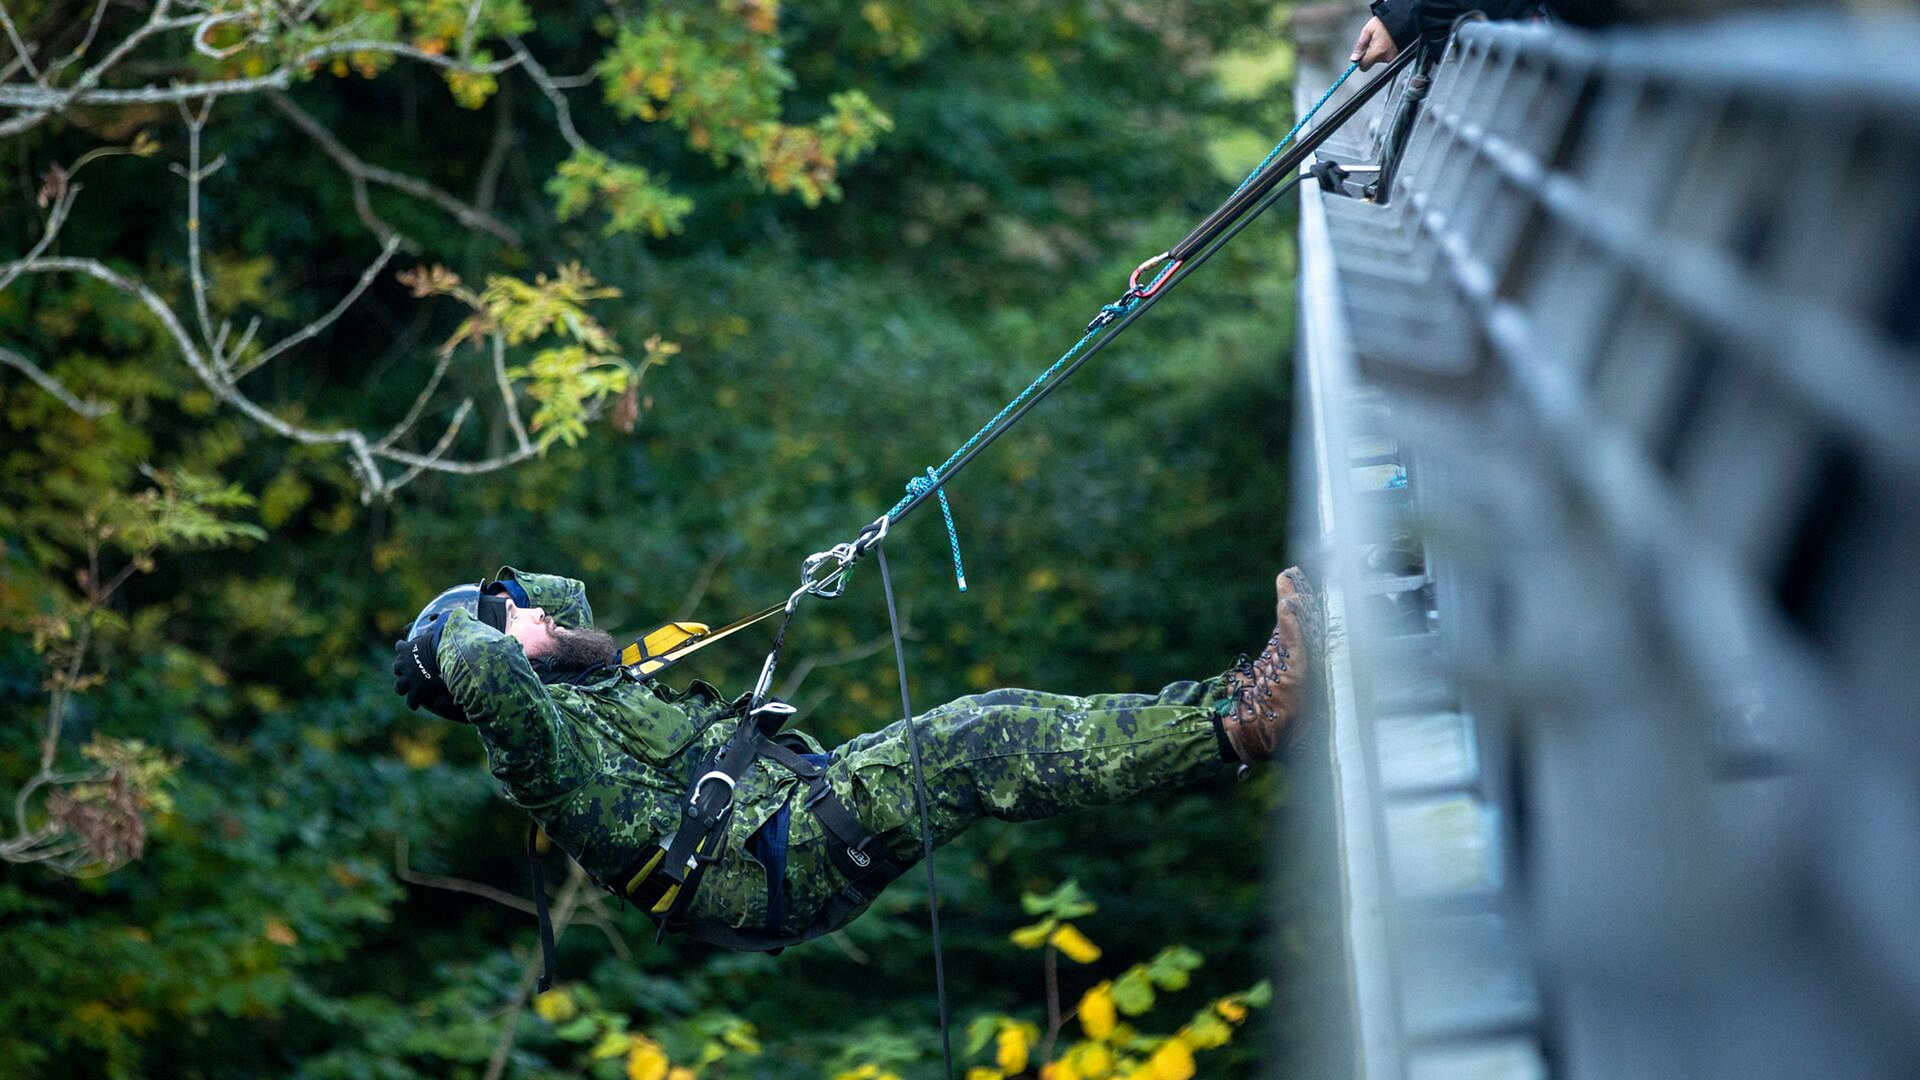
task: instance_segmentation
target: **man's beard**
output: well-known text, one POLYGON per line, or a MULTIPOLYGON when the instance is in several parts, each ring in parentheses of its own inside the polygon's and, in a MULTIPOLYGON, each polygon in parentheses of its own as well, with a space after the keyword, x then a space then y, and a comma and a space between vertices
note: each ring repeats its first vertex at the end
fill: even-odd
POLYGON ((593 627, 576 629, 556 628, 553 633, 554 648, 532 662, 537 672, 562 676, 576 675, 616 661, 617 651, 609 632, 593 627))

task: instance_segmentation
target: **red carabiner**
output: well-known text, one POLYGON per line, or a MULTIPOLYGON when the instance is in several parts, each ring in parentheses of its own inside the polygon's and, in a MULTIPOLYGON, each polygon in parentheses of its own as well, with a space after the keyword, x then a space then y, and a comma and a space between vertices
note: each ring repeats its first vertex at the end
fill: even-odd
POLYGON ((1140 284, 1140 279, 1143 273, 1169 260, 1170 252, 1162 252, 1139 265, 1133 272, 1129 280, 1128 296, 1138 299, 1144 299, 1152 296, 1160 290, 1183 264, 1184 260, 1174 260, 1147 286, 1143 288, 1140 284))

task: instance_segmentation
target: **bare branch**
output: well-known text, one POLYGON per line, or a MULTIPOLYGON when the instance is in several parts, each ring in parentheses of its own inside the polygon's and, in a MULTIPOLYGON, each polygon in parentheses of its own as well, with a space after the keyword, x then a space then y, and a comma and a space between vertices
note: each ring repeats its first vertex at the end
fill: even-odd
MULTIPOLYGON (((314 141, 346 173, 357 182, 366 181, 382 184, 435 204, 466 227, 481 229, 517 247, 521 243, 518 234, 493 216, 420 179, 367 163, 351 152, 323 125, 282 93, 274 91, 267 94, 268 100, 314 141)), ((363 221, 370 215, 370 209, 362 213, 363 221)))
POLYGON ((0 347, 0 363, 15 368, 75 412, 89 419, 96 419, 112 412, 114 407, 109 403, 103 403, 88 399, 80 399, 57 380, 23 356, 4 347, 0 347))
POLYGON ((218 159, 213 167, 202 170, 200 151, 200 136, 214 103, 210 97, 203 102, 197 114, 190 110, 184 101, 176 105, 189 134, 188 164, 183 173, 188 182, 188 215, 186 225, 191 289, 203 339, 211 348, 216 365, 224 366, 212 326, 202 262, 200 199, 200 185, 203 178, 217 169, 224 159, 218 159))
POLYGON ((495 128, 489 149, 480 169, 475 189, 474 204, 482 210, 491 210, 495 202, 499 177, 513 143, 512 108, 512 82, 502 84, 494 99, 495 128))
POLYGON ((443 457, 473 409, 473 401, 469 399, 461 403, 440 439, 422 462, 414 466, 386 486, 386 492, 390 493, 410 482, 443 457))
POLYGON ((452 357, 451 352, 441 352, 429 380, 416 397, 407 414, 376 445, 376 449, 385 449, 395 444, 415 425, 422 414, 425 406, 446 372, 452 357))
MULTIPOLYGON (((424 873, 411 868, 409 858, 410 845, 406 838, 398 835, 395 839, 394 874, 400 881, 424 887, 473 895, 522 913, 534 914, 536 909, 533 903, 516 895, 481 882, 460 878, 424 873)), ((591 923, 611 923, 604 915, 583 916, 580 921, 591 923)))
POLYGON ((81 42, 65 56, 49 65, 47 71, 49 77, 76 62, 86 53, 94 41, 102 22, 110 0, 97 0, 87 31, 81 42))
POLYGON ((29 46, 23 41, 4 3, 0 3, 0 27, 4 27, 6 37, 14 49, 18 60, 24 67, 36 84, 45 86, 45 76, 33 63, 29 46))
MULTIPOLYGON (((86 101, 103 76, 143 42, 154 35, 195 25, 197 17, 166 19, 171 0, 156 0, 147 22, 123 39, 97 64, 85 70, 72 86, 62 90, 54 90, 45 86, 27 87, 0 86, 0 105, 17 106, 26 110, 0 123, 0 138, 8 137, 30 129, 76 101, 86 101)), ((166 100, 185 100, 198 95, 184 93, 166 100)))
MULTIPOLYGON (((42 236, 24 258, 11 266, 38 258, 44 253, 57 236, 78 196, 80 185, 69 181, 54 200, 42 236)), ((19 269, 0 269, 0 290, 3 290, 19 276, 19 269)))
POLYGON ((569 105, 564 95, 544 68, 531 54, 517 36, 508 36, 507 40, 513 48, 514 56, 523 67, 531 79, 553 105, 561 133, 570 147, 577 151, 585 151, 590 148, 574 126, 569 105))
POLYGON ((506 371, 505 360, 505 343, 504 336, 496 332, 489 335, 493 370, 508 422, 516 440, 516 445, 521 452, 533 449, 528 434, 520 416, 517 399, 506 371))
MULTIPOLYGON (((502 1018, 502 1029, 484 1075, 484 1080, 499 1080, 504 1074, 517 1034, 518 1022, 541 969, 542 956, 536 951, 528 960, 516 985, 515 992, 502 1018)), ((556 943, 570 924, 586 875, 576 863, 569 863, 569 877, 552 905, 551 917, 556 943)))
POLYGON ((704 596, 726 555, 724 549, 713 553, 705 560, 683 599, 675 609, 677 619, 691 619, 704 596))
POLYGON ((237 380, 288 350, 313 338, 335 322, 350 307, 356 302, 387 264, 399 246, 402 238, 396 235, 388 239, 379 255, 364 270, 352 289, 327 313, 284 338, 244 365, 234 370, 232 377, 237 380))
MULTIPOLYGON (((0 86, 0 105, 27 110, 0 123, 0 138, 17 134, 74 105, 122 105, 165 104, 290 88, 296 74, 331 57, 360 53, 392 55, 457 73, 498 75, 520 64, 518 57, 478 65, 432 53, 408 44, 376 40, 335 41, 306 51, 272 71, 256 77, 125 89, 102 89, 96 86, 101 76, 141 42, 157 33, 201 25, 204 15, 190 18, 166 19, 155 17, 120 43, 101 63, 90 69, 70 88, 54 89, 38 86, 0 86)), ((168 6, 168 0, 157 0, 156 16, 168 6)))
MULTIPOLYGON (((797 664, 775 695, 789 700, 812 672, 820 668, 837 666, 867 658, 891 646, 892 638, 890 633, 830 653, 810 655, 797 664)), ((909 603, 902 606, 901 637, 911 639, 917 634, 911 624, 911 607, 909 603)))
MULTIPOLYGON (((444 461, 440 451, 421 454, 390 446, 375 446, 361 430, 346 428, 313 428, 295 424, 271 412, 243 393, 213 365, 166 302, 144 284, 119 273, 94 258, 45 257, 0 264, 0 276, 53 273, 79 273, 94 278, 139 301, 159 321, 194 374, 216 397, 268 431, 303 445, 337 445, 346 448, 363 485, 363 500, 390 495, 393 485, 386 480, 378 462, 386 461, 418 471, 407 473, 407 480, 424 470, 459 475, 477 475, 494 472, 529 459, 539 452, 533 443, 480 461, 444 461)), ((587 420, 598 418, 599 408, 588 411, 587 420)))

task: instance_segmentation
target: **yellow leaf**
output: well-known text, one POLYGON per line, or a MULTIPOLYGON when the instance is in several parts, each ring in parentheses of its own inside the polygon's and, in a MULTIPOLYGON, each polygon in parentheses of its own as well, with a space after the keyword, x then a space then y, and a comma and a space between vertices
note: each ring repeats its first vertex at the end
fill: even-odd
POLYGON ((265 924, 264 935, 266 940, 277 945, 290 947, 296 944, 298 940, 297 935, 287 923, 276 919, 268 919, 265 924))
POLYGON ((1001 1027, 996 1039, 996 1063, 1005 1074, 1016 1074, 1026 1070, 1029 1058, 1029 1044, 1026 1032, 1014 1024, 1001 1027))
POLYGON ((1150 1058, 1146 1064, 1146 1073, 1156 1080, 1191 1080, 1197 1071, 1191 1049, 1182 1039, 1175 1037, 1167 1040, 1150 1058))
POLYGON ((1010 934, 1010 941, 1024 949, 1038 948, 1047 942, 1056 925, 1052 919, 1017 929, 1010 934))
POLYGON ((1116 1012, 1111 981, 1102 981, 1084 994, 1077 1008, 1081 1026, 1090 1039, 1104 1039, 1113 1031, 1116 1021, 1116 1012))
POLYGON ((1239 1023, 1244 1020, 1247 1014, 1247 1008, 1243 1005, 1230 999, 1222 999, 1216 1003, 1215 1010, 1221 1017, 1233 1023, 1239 1023))
POLYGON ((664 1080, 669 1071, 669 1060, 658 1044, 640 1037, 634 1043, 629 1053, 626 1069, 627 1080, 664 1080))
POLYGON ((666 1080, 695 1080, 695 1073, 691 1069, 681 1066, 675 1066, 669 1070, 666 1080))
POLYGON ((1102 954, 1102 950, 1088 939, 1073 924, 1062 924, 1047 940, 1071 960, 1084 964, 1096 961, 1102 954))
POLYGON ((577 1006, 569 992, 563 988, 554 988, 535 996, 534 1007, 537 1014, 550 1023, 557 1024, 571 1019, 577 1014, 577 1006))
POLYGON ((1004 1074, 998 1071, 981 1066, 976 1066, 969 1069, 964 1080, 1004 1080, 1004 1074))

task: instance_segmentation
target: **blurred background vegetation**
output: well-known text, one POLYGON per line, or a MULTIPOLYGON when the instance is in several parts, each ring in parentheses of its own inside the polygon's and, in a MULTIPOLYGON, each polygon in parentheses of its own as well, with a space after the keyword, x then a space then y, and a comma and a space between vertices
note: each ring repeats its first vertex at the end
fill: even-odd
MULTIPOLYGON (((72 98, 9 130, 0 178, 0 360, 0 779, 10 795, 0 885, 0 1055, 7 1076, 352 1077, 937 1075, 939 1054, 921 877, 909 876, 845 933, 767 958, 654 940, 645 918, 600 900, 578 908, 560 947, 565 995, 529 1002, 532 917, 499 900, 526 897, 521 819, 496 794, 471 733, 401 707, 390 691, 391 643, 432 593, 506 564, 585 577, 600 621, 618 634, 687 615, 718 624, 786 594, 803 555, 851 537, 1066 347, 1132 268, 1211 208, 1290 123, 1284 4, 1075 0, 538 4, 412 0, 199 6, 106 66, 101 59, 157 17, 144 3, 7 2, 34 64, 8 64, 0 89, 104 87, 171 89, 156 102, 72 98), (305 432, 356 429, 430 462, 507 460, 474 476, 379 461, 263 428, 236 397, 305 432), (496 387, 495 340, 533 430, 525 442, 496 387), (275 355, 264 344, 306 326, 316 332, 275 355)), ((952 486, 971 592, 957 593, 937 514, 917 514, 890 542, 908 617, 916 704, 1009 684, 1072 692, 1139 690, 1216 671, 1265 639, 1284 531, 1292 253, 1279 219, 1253 230, 952 486)), ((1278 1070, 1312 944, 1260 839, 1287 783, 1271 769, 1251 783, 1183 792, 1043 824, 981 826, 938 857, 957 1043, 993 1073, 1032 1075, 1042 1064, 1049 963, 1067 1009, 1104 984, 1153 1033, 1211 1014, 1246 1026, 1191 1040, 1207 1076, 1278 1070), (1024 949, 1008 939, 1071 880, 1097 905, 1060 948, 1024 949)), ((878 588, 864 573, 843 600, 808 607, 791 636, 781 682, 804 727, 831 742, 894 719, 897 695, 878 588)), ((669 676, 744 690, 765 637, 745 636, 669 676)), ((1162 1052, 1143 1073, 1177 1079, 1197 1066, 1162 1052)), ((1052 1075, 1101 1074, 1085 1053, 1052 1075)))

